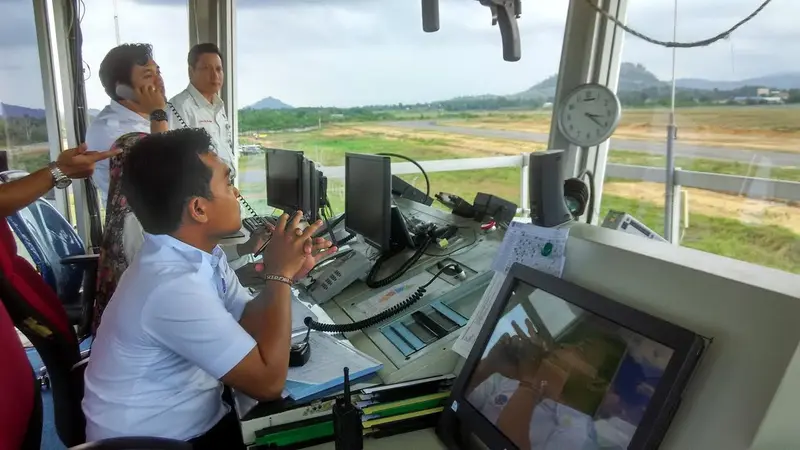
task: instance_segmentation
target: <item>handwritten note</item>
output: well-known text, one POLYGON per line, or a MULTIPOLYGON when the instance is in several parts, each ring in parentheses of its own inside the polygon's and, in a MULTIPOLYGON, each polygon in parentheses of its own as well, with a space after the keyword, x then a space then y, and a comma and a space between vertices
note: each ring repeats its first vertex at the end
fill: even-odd
POLYGON ((566 259, 565 254, 569 228, 545 228, 519 222, 512 222, 505 235, 497 255, 491 265, 495 273, 484 294, 458 339, 453 344, 452 350, 465 358, 468 356, 499 293, 508 272, 513 264, 518 262, 548 274, 561 277, 566 259))

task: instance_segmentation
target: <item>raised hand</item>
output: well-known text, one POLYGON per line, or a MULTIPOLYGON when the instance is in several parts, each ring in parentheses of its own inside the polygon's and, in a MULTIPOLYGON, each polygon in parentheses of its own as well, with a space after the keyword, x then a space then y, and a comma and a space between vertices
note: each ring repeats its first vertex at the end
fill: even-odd
POLYGON ((99 152, 88 152, 86 144, 81 144, 79 147, 66 150, 60 153, 56 161, 57 166, 68 178, 75 179, 86 178, 92 175, 97 162, 107 159, 121 153, 121 149, 116 149, 99 152))
POLYGON ((278 275, 295 280, 307 264, 315 265, 319 255, 330 248, 329 243, 326 248, 324 243, 317 243, 311 237, 322 226, 322 221, 318 221, 301 230, 298 225, 303 216, 299 210, 289 223, 289 214, 283 214, 280 218, 277 225, 274 229, 264 251, 264 274, 278 275), (308 263, 307 259, 313 261, 308 263))
POLYGON ((549 354, 551 350, 545 341, 540 339, 536 330, 531 320, 526 318, 525 322, 527 329, 527 333, 520 327, 516 321, 512 321, 511 325, 514 329, 516 334, 511 339, 511 346, 516 357, 517 366, 515 379, 522 381, 527 381, 535 379, 542 362, 549 354))

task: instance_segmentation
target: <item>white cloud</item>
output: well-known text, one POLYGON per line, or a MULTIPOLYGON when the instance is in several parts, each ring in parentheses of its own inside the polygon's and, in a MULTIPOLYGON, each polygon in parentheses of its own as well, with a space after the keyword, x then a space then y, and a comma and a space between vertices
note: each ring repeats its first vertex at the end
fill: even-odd
MULTIPOLYGON (((404 0, 269 0, 239 0, 237 85, 239 104, 246 105, 270 95, 294 105, 343 105, 428 101, 463 95, 490 93, 512 93, 524 89, 558 71, 568 1, 524 0, 521 22, 523 57, 519 63, 502 61, 499 30, 491 26, 489 10, 473 0, 441 0, 441 31, 432 34, 422 33, 419 2, 404 0)), ((717 79, 739 79, 778 72, 800 71, 800 61, 788 49, 798 46, 800 32, 791 21, 800 14, 800 2, 775 2, 750 24, 744 26, 730 39, 707 48, 678 51, 678 76, 717 79)), ((151 42, 171 94, 183 89, 187 81, 185 59, 188 48, 188 14, 185 0, 118 0, 122 42, 151 42)), ((2 0, 4 13, 0 18, 0 30, 22 30, 18 32, 0 32, 4 61, 0 65, 0 102, 42 107, 43 99, 33 26, 32 0, 2 0)), ((750 12, 761 0, 680 0, 679 40, 700 39, 726 28, 750 12)), ((97 108, 108 102, 95 73, 104 54, 115 45, 112 1, 84 0, 88 9, 83 19, 84 55, 93 73, 86 86, 89 106, 97 108)), ((631 0, 627 23, 653 37, 672 38, 671 16, 673 0, 631 0)), ((669 77, 672 51, 655 47, 633 37, 626 37, 623 60, 642 63, 662 79, 669 77)))

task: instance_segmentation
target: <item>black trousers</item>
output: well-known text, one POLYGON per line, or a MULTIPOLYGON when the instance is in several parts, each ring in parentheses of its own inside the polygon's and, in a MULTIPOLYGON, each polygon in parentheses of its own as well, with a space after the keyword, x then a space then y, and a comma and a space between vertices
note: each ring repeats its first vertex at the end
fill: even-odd
POLYGON ((189 441, 192 445, 194 450, 245 450, 245 446, 243 442, 240 424, 235 411, 232 394, 229 388, 225 387, 221 398, 231 407, 231 411, 226 415, 213 427, 208 432, 189 441))

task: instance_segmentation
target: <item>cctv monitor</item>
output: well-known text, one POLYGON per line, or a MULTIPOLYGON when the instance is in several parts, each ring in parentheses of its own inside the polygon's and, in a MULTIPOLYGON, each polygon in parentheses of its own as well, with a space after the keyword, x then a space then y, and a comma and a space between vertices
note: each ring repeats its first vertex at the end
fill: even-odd
POLYGON ((392 210, 391 187, 391 165, 390 158, 386 156, 347 153, 345 161, 345 227, 348 232, 357 234, 362 236, 365 242, 383 251, 388 251, 391 246, 392 210))
POLYGON ((307 169, 302 152, 276 149, 268 149, 266 153, 267 191, 267 202, 269 206, 291 213, 298 210, 309 203, 304 202, 303 183, 303 174, 307 169))
POLYGON ((704 347, 704 340, 697 334, 562 280, 517 263, 511 269, 455 383, 437 429, 440 438, 452 449, 491 448, 534 450, 651 449, 658 447, 678 406, 683 391, 704 347))

